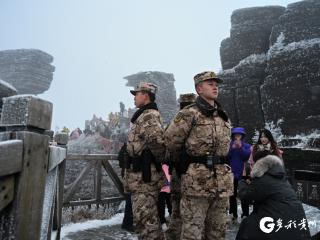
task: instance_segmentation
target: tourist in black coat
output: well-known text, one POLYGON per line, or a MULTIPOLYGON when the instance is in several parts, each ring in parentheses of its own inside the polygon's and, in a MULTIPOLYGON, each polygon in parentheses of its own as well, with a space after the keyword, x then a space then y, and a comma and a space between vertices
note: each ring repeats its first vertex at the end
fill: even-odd
POLYGON ((282 160, 278 157, 273 155, 267 155, 256 162, 251 172, 252 182, 241 180, 239 183, 239 190, 238 195, 242 201, 254 204, 254 210, 247 218, 242 221, 236 239, 239 240, 275 240, 279 239, 298 240, 302 240, 311 239, 305 213, 301 203, 297 198, 296 194, 287 180, 282 160), (265 218, 268 217, 273 219, 265 218), (265 232, 272 231, 269 233, 265 232), (264 233, 261 229, 265 231, 264 233))

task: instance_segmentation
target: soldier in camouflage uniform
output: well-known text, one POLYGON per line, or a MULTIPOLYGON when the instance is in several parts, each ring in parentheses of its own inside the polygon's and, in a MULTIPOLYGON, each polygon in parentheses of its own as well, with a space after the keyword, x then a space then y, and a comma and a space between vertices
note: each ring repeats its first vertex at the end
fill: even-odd
POLYGON ((199 96, 196 100, 195 104, 190 105, 179 111, 165 132, 165 138, 167 146, 168 156, 171 161, 178 162, 186 167, 181 179, 181 190, 182 196, 180 207, 182 222, 182 230, 180 239, 186 240, 191 239, 208 239, 221 240, 225 238, 227 211, 226 213, 228 199, 233 193, 233 177, 230 166, 226 164, 225 157, 228 152, 230 142, 231 126, 229 119, 216 100, 218 95, 218 83, 223 81, 217 77, 214 72, 203 72, 196 75, 194 78, 196 90, 199 96), (179 157, 183 154, 183 158, 179 157))
MULTIPOLYGON (((171 173, 172 175, 171 190, 171 194, 172 212, 171 216, 168 230, 166 232, 166 239, 169 240, 175 240, 180 238, 181 232, 181 227, 182 223, 180 211, 181 189, 181 175, 179 171, 179 167, 178 163, 175 164, 170 166, 171 173)), ((196 96, 196 94, 192 93, 188 93, 184 94, 180 94, 179 99, 180 106, 180 110, 189 105, 195 102, 196 96)))
POLYGON ((138 109, 133 116, 131 120, 131 127, 128 135, 127 150, 128 156, 124 178, 124 190, 131 193, 132 199, 133 216, 135 228, 139 234, 140 239, 164 239, 164 235, 160 229, 160 225, 157 210, 157 204, 158 194, 165 181, 161 168, 160 160, 164 158, 165 150, 164 139, 164 135, 161 118, 156 104, 154 101, 157 88, 154 84, 143 82, 130 92, 134 95, 135 104, 138 109))

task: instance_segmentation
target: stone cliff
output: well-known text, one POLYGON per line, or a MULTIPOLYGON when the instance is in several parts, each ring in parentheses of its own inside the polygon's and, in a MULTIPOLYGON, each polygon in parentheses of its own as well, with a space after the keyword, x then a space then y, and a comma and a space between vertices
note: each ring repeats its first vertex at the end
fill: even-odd
POLYGON ((320 91, 320 2, 315 0, 308 0, 290 4, 285 8, 279 6, 247 8, 234 11, 231 17, 232 24, 230 38, 222 41, 220 50, 223 69, 219 76, 226 80, 221 88, 220 99, 229 114, 234 125, 245 126, 251 138, 255 131, 269 123, 273 123, 279 127, 284 136, 294 136, 300 134, 309 134, 319 130, 320 122, 320 109, 319 105, 320 91), (225 41, 235 42, 229 45, 225 41))

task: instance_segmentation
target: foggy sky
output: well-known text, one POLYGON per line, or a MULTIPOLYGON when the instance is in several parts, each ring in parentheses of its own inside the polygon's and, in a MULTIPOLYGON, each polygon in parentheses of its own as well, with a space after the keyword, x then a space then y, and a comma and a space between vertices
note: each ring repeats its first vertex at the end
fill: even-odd
POLYGON ((54 107, 52 128, 67 126, 72 130, 77 127, 84 128, 84 121, 92 118, 93 113, 106 119, 109 112, 119 111, 119 102, 123 101, 127 108, 133 106, 133 99, 123 77, 142 71, 162 71, 174 74, 177 93, 194 92, 193 77, 196 73, 206 70, 213 70, 217 72, 221 69, 219 49, 221 40, 229 36, 231 14, 233 10, 245 7, 276 5, 284 6, 295 1, 291 0, 227 0, 223 1, 203 0, 95 0, 82 1, 78 0, 31 0, 27 1, 19 0, 1 0, 0 5, 0 26, 1 31, 0 50, 27 48, 40 49, 50 54, 55 58, 53 64, 56 68, 50 89, 39 97, 52 102, 54 107))

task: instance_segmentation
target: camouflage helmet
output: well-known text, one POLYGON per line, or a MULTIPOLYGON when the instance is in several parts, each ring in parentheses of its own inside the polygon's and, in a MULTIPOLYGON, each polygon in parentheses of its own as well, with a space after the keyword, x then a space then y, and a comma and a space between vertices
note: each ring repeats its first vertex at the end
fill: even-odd
POLYGON ((139 85, 134 88, 134 90, 130 90, 131 94, 136 95, 137 92, 142 91, 146 91, 151 93, 156 94, 157 90, 158 87, 155 84, 151 83, 144 82, 140 82, 139 85))
POLYGON ((196 85, 201 82, 208 80, 214 80, 218 83, 222 83, 223 81, 222 79, 218 78, 216 74, 212 71, 206 71, 202 72, 194 76, 194 80, 195 84, 196 85))
POLYGON ((178 98, 179 103, 190 103, 188 102, 192 103, 195 102, 196 98, 197 95, 193 93, 188 93, 184 94, 180 94, 179 99, 178 98))

